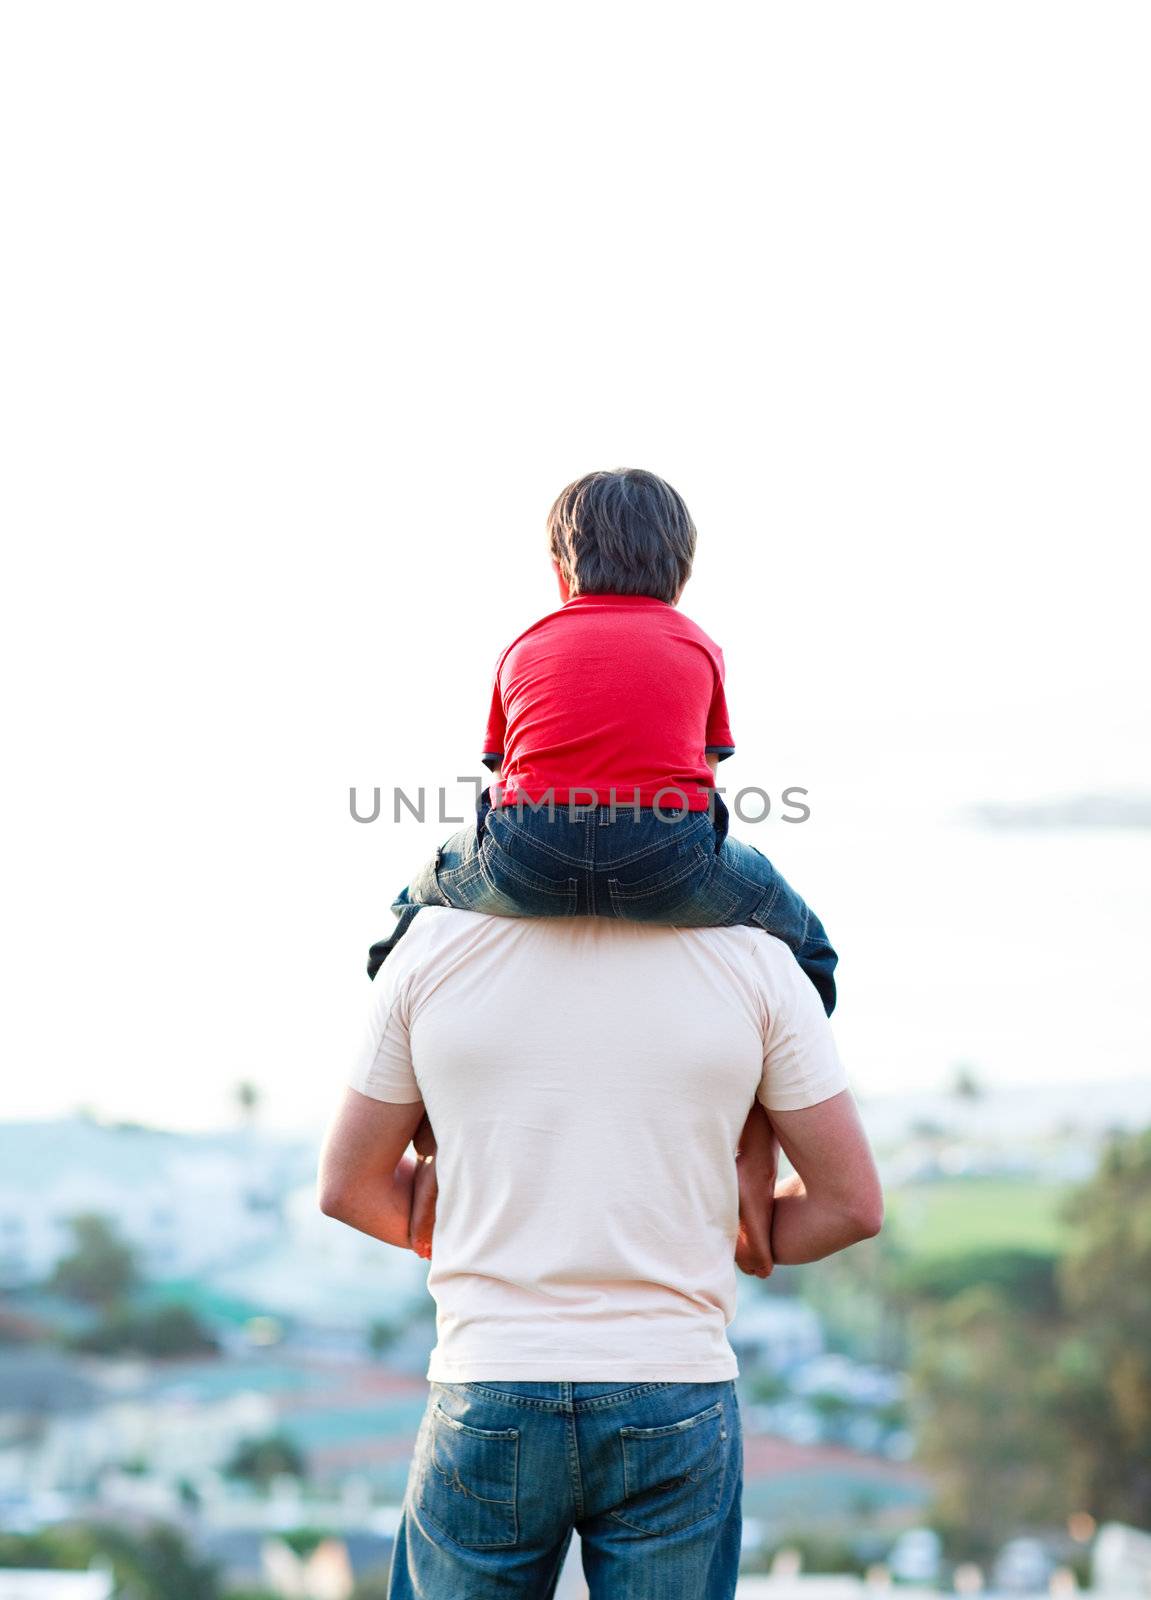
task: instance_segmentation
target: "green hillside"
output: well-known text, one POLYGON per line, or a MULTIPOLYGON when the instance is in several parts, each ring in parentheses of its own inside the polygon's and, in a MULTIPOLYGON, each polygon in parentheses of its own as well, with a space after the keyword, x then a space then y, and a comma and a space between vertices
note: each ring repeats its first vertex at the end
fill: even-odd
POLYGON ((902 1244, 918 1255, 939 1255, 970 1252, 986 1248, 1017 1247, 1049 1252, 1059 1246, 1061 1231, 1060 1208, 1069 1190, 1066 1184, 1043 1184, 1028 1180, 965 1178, 910 1185, 887 1192, 887 1211, 902 1244))

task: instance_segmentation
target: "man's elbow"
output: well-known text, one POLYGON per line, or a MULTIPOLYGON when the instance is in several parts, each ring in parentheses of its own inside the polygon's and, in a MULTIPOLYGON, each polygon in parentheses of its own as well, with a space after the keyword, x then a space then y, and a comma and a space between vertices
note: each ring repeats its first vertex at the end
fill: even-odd
POLYGON ((878 1189, 872 1194, 855 1198, 848 1208, 846 1219, 855 1235, 855 1242, 875 1237, 881 1232, 884 1220, 884 1204, 882 1192, 878 1189))
POLYGON ((330 1183, 322 1181, 317 1185, 317 1202, 320 1210, 324 1215, 340 1220, 344 1220, 347 1208, 347 1197, 346 1192, 330 1183))

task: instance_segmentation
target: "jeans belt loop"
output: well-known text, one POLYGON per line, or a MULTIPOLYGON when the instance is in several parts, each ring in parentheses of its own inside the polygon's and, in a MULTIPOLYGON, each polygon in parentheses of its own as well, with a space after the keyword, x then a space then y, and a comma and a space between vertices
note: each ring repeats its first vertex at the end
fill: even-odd
POLYGON ((713 790, 710 797, 713 808, 713 817, 716 839, 714 851, 718 854, 727 835, 729 824, 729 812, 722 798, 717 791, 713 790))
POLYGON ((491 807, 491 799, 488 787, 484 787, 477 796, 476 815, 477 813, 476 830, 477 844, 482 842, 484 834, 485 818, 491 807))

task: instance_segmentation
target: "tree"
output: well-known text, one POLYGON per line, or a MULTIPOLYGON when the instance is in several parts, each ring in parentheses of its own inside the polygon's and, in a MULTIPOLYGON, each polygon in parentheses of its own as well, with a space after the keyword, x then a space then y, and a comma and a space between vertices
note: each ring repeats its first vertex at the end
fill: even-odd
POLYGON ((280 1432, 262 1438, 241 1441, 224 1470, 226 1476, 246 1480, 265 1488, 277 1475, 288 1474, 301 1479, 307 1475, 305 1458, 294 1440, 280 1432))
POLYGON ((389 1579, 387 1567, 375 1572, 368 1572, 358 1579, 350 1600, 388 1600, 389 1592, 389 1579))
POLYGON ((296 1556, 304 1560, 311 1556, 320 1545, 333 1536, 331 1529, 304 1525, 280 1532, 278 1536, 296 1556))
POLYGON ((372 1356, 381 1357, 396 1344, 403 1331, 402 1326, 386 1319, 375 1319, 370 1322, 367 1333, 367 1343, 372 1356))
POLYGON ((899 1301, 908 1306, 946 1303, 971 1288, 992 1286, 1012 1305, 1036 1315, 1056 1316, 1061 1306, 1056 1255, 1018 1247, 998 1247, 994 1249, 970 1250, 920 1258, 909 1258, 898 1265, 891 1288, 899 1301))
POLYGON ((155 1523, 141 1534, 110 1525, 102 1525, 95 1531, 98 1552, 110 1560, 116 1577, 117 1593, 133 1596, 133 1600, 221 1600, 218 1562, 198 1558, 190 1549, 178 1530, 163 1523, 155 1523))
POLYGON ((112 1354, 131 1352, 160 1359, 169 1359, 182 1356, 216 1354, 219 1349, 218 1341, 190 1307, 179 1303, 171 1303, 157 1307, 137 1310, 123 1305, 110 1307, 97 1325, 78 1334, 70 1341, 73 1348, 87 1353, 112 1354))
POLYGON ((937 1517, 954 1555, 983 1558, 1003 1536, 1023 1525, 1063 1524, 1070 1513, 1086 1510, 1098 1519, 1144 1523, 1151 1498, 1151 1135, 1150 1131, 1112 1137, 1095 1176, 1074 1194, 1066 1210, 1064 1245, 1054 1269, 1041 1255, 997 1252, 971 1257, 904 1272, 904 1292, 920 1297, 911 1312, 914 1352, 912 1375, 921 1458, 940 1484, 937 1517))
POLYGON ((242 1125, 249 1129, 254 1126, 262 1097, 259 1087, 253 1081, 244 1079, 235 1084, 234 1094, 242 1125))
POLYGON ((956 1063, 952 1084, 952 1093, 956 1098, 971 1101, 982 1099, 985 1092, 982 1082, 973 1066, 969 1062, 956 1063))
POLYGON ((878 1236, 804 1268, 778 1269, 772 1277, 800 1273, 804 1299, 819 1313, 831 1346, 858 1359, 902 1368, 907 1362, 907 1307, 900 1293, 901 1272, 909 1254, 897 1222, 889 1219, 878 1236))
POLYGON ((1064 1356, 1065 1366, 1077 1376, 1077 1389, 1065 1415, 1079 1477, 1076 1488, 1080 1504, 1099 1515, 1144 1525, 1151 1500, 1151 1131, 1121 1134, 1110 1139, 1095 1177, 1073 1194, 1065 1210, 1070 1240, 1060 1265, 1060 1286, 1072 1330, 1064 1356))
POLYGON ((72 1250, 58 1260, 47 1286, 62 1295, 89 1305, 109 1306, 130 1292, 140 1281, 134 1250, 117 1236, 114 1226, 106 1217, 96 1213, 81 1213, 69 1219, 73 1240, 72 1250))
POLYGON ((107 1563, 113 1571, 116 1595, 138 1600, 222 1600, 217 1563, 196 1558, 177 1529, 157 1522, 140 1533, 104 1522, 60 1524, 29 1534, 0 1534, 0 1567, 34 1567, 52 1570, 85 1570, 96 1560, 107 1563))
POLYGON ((1044 1319, 1030 1314, 993 1286, 975 1286, 916 1316, 911 1386, 913 1414, 917 1423, 917 1457, 931 1472, 938 1488, 933 1520, 956 1558, 983 1560, 1020 1525, 1058 1521, 1066 1514, 1067 1486, 1061 1477, 1057 1426, 1052 1411, 1052 1355, 1057 1333, 1044 1319))

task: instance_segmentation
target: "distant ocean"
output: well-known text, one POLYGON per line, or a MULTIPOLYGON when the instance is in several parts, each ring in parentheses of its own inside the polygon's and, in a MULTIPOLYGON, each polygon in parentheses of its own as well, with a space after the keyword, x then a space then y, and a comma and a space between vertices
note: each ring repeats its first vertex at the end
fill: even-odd
POLYGON ((1151 832, 1132 829, 1002 830, 952 820, 915 826, 813 822, 782 849, 782 828, 759 830, 755 839, 819 911, 840 954, 840 1000, 835 1019, 837 1037, 859 1093, 876 1094, 949 1086, 958 1063, 967 1064, 988 1083, 1036 1086, 1140 1079, 1151 1084, 1151 832))

